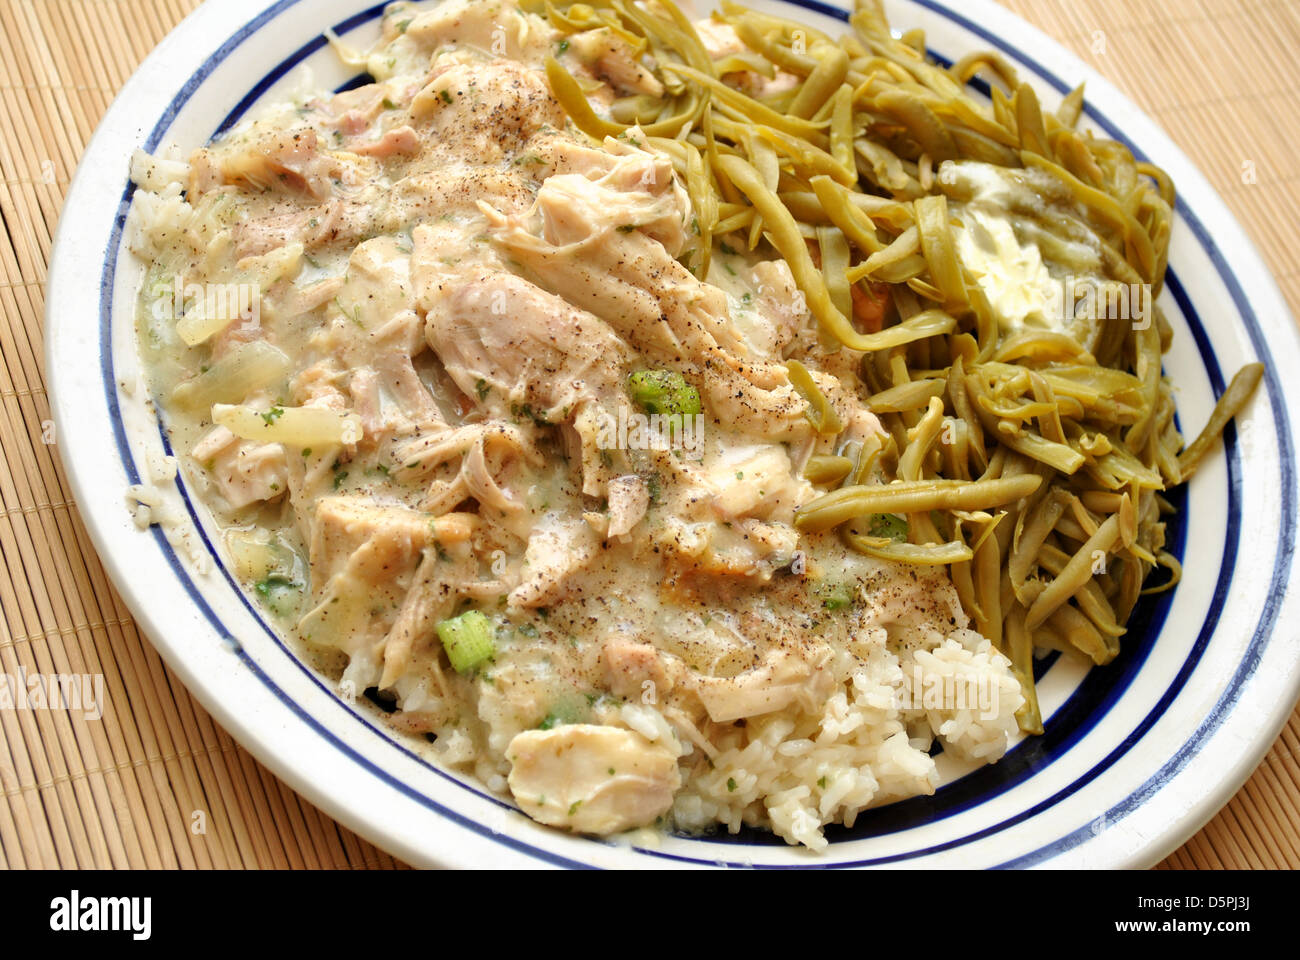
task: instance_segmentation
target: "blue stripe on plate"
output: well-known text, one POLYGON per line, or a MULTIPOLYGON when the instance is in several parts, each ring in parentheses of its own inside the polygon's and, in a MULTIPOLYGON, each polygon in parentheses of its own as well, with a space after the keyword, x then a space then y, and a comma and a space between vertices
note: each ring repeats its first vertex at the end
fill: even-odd
MULTIPOLYGON (((989 797, 991 788, 1001 793, 1054 759, 1077 740, 1100 719, 1136 675, 1168 610, 1170 599, 1167 595, 1161 603, 1156 604, 1142 644, 1128 644, 1119 661, 1108 671, 1090 671, 1087 679, 1052 719, 1052 727, 1062 732, 1060 750, 1052 752, 1051 745, 1040 739, 1038 749, 1026 749, 1024 744, 996 766, 984 768, 946 787, 932 798, 917 798, 863 814, 870 825, 862 829, 832 831, 838 840, 856 839, 933 821, 970 807, 989 797), (1009 779, 1018 754, 1022 776, 1013 782, 1001 784, 981 784, 981 774, 1004 767, 1000 776, 989 776, 994 780, 1009 779), (1127 656, 1133 657, 1122 683, 1100 682, 1089 690, 1092 678, 1124 670, 1121 661, 1127 656), (1087 715, 1086 728, 1072 721, 1073 715, 1082 712, 1087 715), (919 809, 927 804, 936 808, 926 811, 919 809)), ((502 842, 517 850, 564 866, 584 866, 489 831, 440 805, 397 780, 359 755, 327 730, 295 703, 266 676, 252 660, 240 650, 240 655, 262 682, 272 688, 277 696, 331 743, 384 781, 463 826, 502 842)), ((111 316, 112 281, 121 234, 133 189, 128 185, 115 220, 101 295, 101 356, 106 390, 111 408, 117 421, 115 436, 129 475, 135 483, 139 474, 131 459, 118 413, 109 337, 111 316)), ((286 0, 261 15, 234 35, 187 82, 155 128, 146 146, 148 150, 156 149, 164 134, 184 104, 212 71, 233 49, 283 11, 296 4, 297 0, 286 0)), ((218 127, 218 134, 236 123, 245 111, 277 81, 304 58, 324 46, 326 41, 320 37, 303 46, 269 73, 247 94, 218 127)), ((1204 329, 1183 294, 1180 305, 1191 327, 1216 392, 1222 389, 1222 380, 1204 329)), ((232 642, 228 632, 211 611, 159 532, 155 528, 155 538, 188 591, 218 632, 232 642)), ((999 831, 1042 810, 1036 808, 979 834, 959 839, 950 843, 889 858, 862 861, 842 866, 889 862, 916 857, 961 845, 985 835, 999 831)), ((364 716, 336 701, 352 717, 364 723, 374 733, 438 774, 481 797, 499 805, 509 807, 494 796, 484 793, 445 773, 387 737, 364 716)), ((1063 92, 1067 89, 1058 79, 964 19, 930 3, 921 2, 927 7, 949 17, 1037 69, 1040 75, 1063 92)), ((250 612, 259 622, 268 634, 321 689, 333 695, 314 673, 299 662, 266 623, 218 562, 218 566, 250 612)), ((1061 793, 1040 805, 1042 809, 1073 792, 1098 775, 1133 744, 1141 734, 1137 733, 1112 755, 1061 793)), ((1185 664, 1178 680, 1166 693, 1161 702, 1172 701, 1199 659, 1204 643, 1213 632, 1213 625, 1207 621, 1192 655, 1185 664)), ((1260 354, 1267 359, 1266 350, 1260 349, 1263 338, 1254 336, 1258 331, 1257 322, 1238 286, 1230 282, 1236 303, 1243 314, 1260 354)), ((1230 523, 1233 544, 1227 545, 1216 596, 1221 596, 1231 578, 1231 560, 1235 558, 1236 523, 1230 523)), ((374 19, 382 13, 382 6, 375 6, 342 22, 334 28, 336 33, 342 34, 374 19)), ((1235 447, 1227 436, 1230 454, 1230 487, 1232 491, 1231 509, 1240 510, 1235 482, 1240 476, 1235 447)), ((799 6, 840 19, 846 19, 844 12, 813 0, 785 0, 799 6)), ((1227 282, 1231 278, 1226 264, 1202 228, 1197 234, 1227 282)), ((1294 477, 1287 484, 1284 468, 1284 516, 1292 516, 1294 477)), ((1283 412, 1278 422, 1280 448, 1290 451, 1290 432, 1283 412)), ((649 850, 641 852, 690 862, 713 863, 718 861, 673 856, 649 850)), ((197 514, 186 492, 181 488, 187 507, 201 534, 197 514)), ((1273 390, 1275 412, 1280 409, 1272 367, 1270 362, 1270 386, 1273 390)), ((1057 849, 1056 845, 1049 845, 1027 856, 1050 856, 1057 849)), ((1123 139, 1104 119, 1088 111, 1118 139, 1123 139)), ((1180 542, 1185 533, 1180 523, 1174 537, 1180 542)), ((1107 815, 1112 821, 1122 814, 1122 804, 1115 809, 1116 816, 1107 815)), ((1067 844, 1077 833, 1062 839, 1057 844, 1067 844)), ((204 534, 205 544, 215 558, 216 554, 204 534)), ((1211 730, 1202 729, 1197 736, 1207 735, 1211 730)), ((163 442, 169 447, 164 431, 163 442)), ((1176 551, 1181 555, 1181 542, 1176 551)), ((1217 611, 1217 601, 1212 607, 1217 611)))

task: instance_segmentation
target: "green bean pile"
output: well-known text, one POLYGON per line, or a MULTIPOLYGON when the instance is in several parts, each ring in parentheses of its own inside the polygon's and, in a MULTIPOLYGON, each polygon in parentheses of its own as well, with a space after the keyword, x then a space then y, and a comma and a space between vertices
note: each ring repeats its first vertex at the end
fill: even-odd
POLYGON ((641 7, 630 0, 603 0, 566 6, 535 0, 531 7, 564 35, 603 29, 620 37, 663 86, 663 97, 627 96, 598 113, 579 82, 555 57, 546 63, 551 90, 579 129, 594 138, 638 136, 671 159, 692 200, 699 242, 681 261, 703 279, 717 240, 755 250, 765 243, 787 262, 829 349, 861 351, 859 395, 886 428, 883 437, 841 443, 841 421, 801 364, 790 362, 791 381, 809 401, 809 417, 822 440, 804 475, 827 492, 798 511, 795 525, 807 532, 837 530, 852 547, 885 560, 946 566, 975 628, 1008 656, 1026 694, 1019 725, 1030 733, 1043 729, 1031 672, 1035 647, 1077 651, 1099 665, 1113 659, 1148 575, 1159 565, 1170 571, 1160 590, 1178 582, 1179 562, 1163 548, 1170 505, 1161 493, 1185 481, 1260 380, 1262 367, 1252 363, 1235 377, 1200 437, 1185 449, 1174 421, 1175 399, 1160 366, 1173 330, 1155 303, 1165 273, 1175 193, 1165 172, 1136 160, 1124 146, 1076 129, 1084 103, 1080 86, 1051 114, 997 53, 972 53, 945 70, 927 59, 921 31, 894 37, 877 0, 861 0, 841 38, 724 0, 715 18, 732 26, 746 50, 713 61, 691 22, 668 0, 641 7), (995 164, 1007 188, 1017 235, 1033 241, 1056 271, 1149 289, 1152 315, 1144 325, 1116 315, 1067 324, 1067 331, 1002 331, 986 296, 959 261, 952 222, 971 191, 941 171, 946 160, 995 164), (771 78, 781 72, 799 78, 776 94, 749 96, 736 80, 745 74, 771 78), (966 87, 978 72, 990 78, 991 104, 966 87))

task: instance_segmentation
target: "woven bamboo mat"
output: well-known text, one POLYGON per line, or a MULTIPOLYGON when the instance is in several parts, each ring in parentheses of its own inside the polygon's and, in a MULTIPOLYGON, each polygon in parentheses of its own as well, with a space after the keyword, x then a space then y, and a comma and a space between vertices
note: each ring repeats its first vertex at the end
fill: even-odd
MULTIPOLYGON (((104 574, 79 518, 55 449, 41 440, 49 413, 42 359, 43 287, 55 223, 71 176, 101 113, 139 62, 198 0, 0 0, 0 464, 0 673, 103 673, 108 707, 99 723, 56 711, 0 711, 0 867, 379 867, 402 866, 321 813, 270 774, 211 720, 143 638, 104 574), (195 811, 202 811, 207 830, 195 833, 195 811)), ((1204 171, 1255 239, 1296 314, 1300 316, 1300 125, 1300 76, 1292 66, 1300 52, 1300 3, 1269 0, 1004 0, 1005 4, 1067 45, 1114 82, 1161 124, 1204 171)), ((1300 717, 1298 711, 1247 784, 1202 831, 1161 865, 1165 867, 1300 867, 1300 717)))

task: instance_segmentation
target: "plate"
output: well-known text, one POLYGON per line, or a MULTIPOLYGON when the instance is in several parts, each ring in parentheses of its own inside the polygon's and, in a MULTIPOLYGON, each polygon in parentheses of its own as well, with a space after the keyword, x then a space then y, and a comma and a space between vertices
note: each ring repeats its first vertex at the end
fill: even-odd
MULTIPOLYGON (((357 78, 332 55, 321 32, 327 26, 356 46, 376 38, 381 7, 350 0, 224 0, 203 5, 162 42, 120 92, 87 150, 66 200, 49 272, 46 337, 47 365, 58 444, 83 519, 109 574, 139 624, 187 687, 231 734, 285 781, 335 818, 396 856, 422 866, 695 867, 1145 867, 1169 854, 1227 802, 1270 746, 1300 694, 1300 634, 1291 571, 1297 524, 1295 437, 1300 391, 1285 370, 1300 371, 1300 336, 1268 271, 1213 189, 1161 131, 1110 84, 1042 34, 991 2, 912 0, 887 4, 895 29, 924 28, 933 56, 951 61, 974 49, 999 49, 1034 86, 1047 110, 1080 81, 1088 82, 1085 123, 1168 170, 1180 191, 1162 305, 1176 330, 1165 368, 1176 384, 1183 432, 1199 430, 1230 373, 1252 360, 1266 363, 1266 378, 1248 410, 1177 498, 1180 511, 1169 532, 1186 574, 1175 590, 1143 601, 1114 664, 1087 672, 1055 659, 1038 662, 1046 735, 1018 742, 1000 763, 968 773, 951 767, 937 793, 863 812, 852 829, 828 828, 829 849, 815 855, 758 832, 700 838, 669 836, 647 843, 577 837, 540 827, 480 785, 435 766, 421 745, 396 737, 368 710, 340 701, 329 682, 298 661, 220 565, 211 519, 182 482, 165 487, 165 503, 184 520, 170 542, 158 527, 137 531, 125 503, 126 488, 150 477, 169 450, 155 411, 140 382, 131 315, 142 270, 123 244, 130 152, 176 142, 188 151, 267 101, 284 97, 310 68, 318 87, 340 88, 357 78)), ((831 30, 842 29, 845 9, 815 0, 759 0, 754 5, 831 30)))

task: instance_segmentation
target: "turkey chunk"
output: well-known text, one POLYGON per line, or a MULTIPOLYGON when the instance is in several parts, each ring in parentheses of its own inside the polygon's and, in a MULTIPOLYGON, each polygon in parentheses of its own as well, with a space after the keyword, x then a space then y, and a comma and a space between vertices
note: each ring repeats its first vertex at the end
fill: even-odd
POLYGON ((325 152, 321 151, 315 131, 305 127, 284 132, 254 127, 253 132, 245 138, 235 141, 235 148, 223 153, 219 161, 219 168, 225 182, 242 185, 255 190, 276 190, 321 201, 331 194, 331 177, 338 172, 338 164, 325 152))
POLYGON ((191 456, 196 462, 209 469, 211 478, 232 509, 240 509, 256 502, 273 500, 283 495, 287 487, 285 454, 280 443, 259 444, 253 441, 240 440, 224 426, 217 426, 192 449, 191 456))
POLYGON ((509 595, 509 602, 515 606, 530 608, 547 605, 580 590, 574 576, 587 566, 599 550, 599 540, 596 534, 582 518, 566 518, 557 512, 549 512, 533 528, 525 553, 524 565, 526 573, 524 579, 509 595))
POLYGON ((507 272, 476 277, 458 285, 446 284, 433 300, 426 321, 425 336, 462 392, 487 405, 510 410, 526 409, 551 423, 570 419, 579 404, 618 395, 624 371, 634 355, 602 320, 507 272))
POLYGON ((549 730, 529 730, 515 736, 506 751, 512 767, 508 780, 512 794, 522 810, 538 822, 583 833, 606 835, 649 824, 668 810, 681 781, 676 756, 668 747, 652 743, 636 732, 614 727, 577 724, 549 730))
POLYGON ((829 671, 818 669, 806 659, 779 648, 768 652, 760 666, 730 678, 700 677, 696 680, 696 691, 710 718, 719 724, 782 710, 796 703, 808 711, 817 708, 830 693, 833 682, 829 671))
POLYGON ((532 135, 545 126, 562 129, 565 122, 564 111, 551 96, 540 74, 515 61, 497 60, 488 71, 481 62, 456 62, 449 57, 435 62, 429 83, 413 99, 410 109, 413 120, 448 148, 486 164, 500 161, 524 146, 532 135))
POLYGON ((725 521, 747 516, 768 516, 787 522, 792 522, 795 508, 813 497, 815 492, 808 482, 795 476, 789 457, 784 448, 776 445, 736 446, 726 451, 708 472, 708 484, 715 492, 713 502, 716 511, 725 521))

